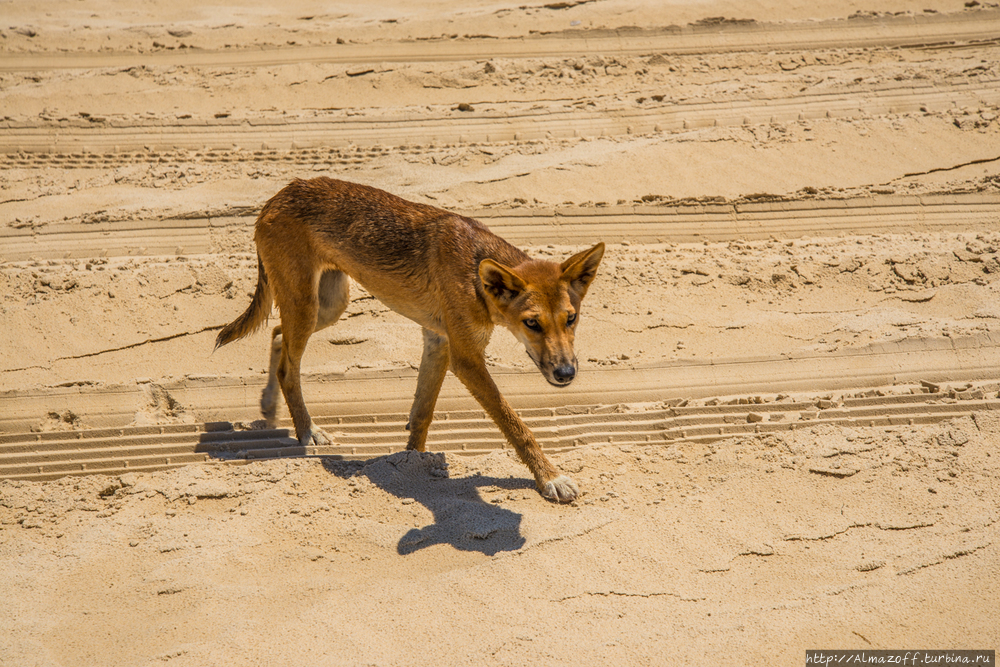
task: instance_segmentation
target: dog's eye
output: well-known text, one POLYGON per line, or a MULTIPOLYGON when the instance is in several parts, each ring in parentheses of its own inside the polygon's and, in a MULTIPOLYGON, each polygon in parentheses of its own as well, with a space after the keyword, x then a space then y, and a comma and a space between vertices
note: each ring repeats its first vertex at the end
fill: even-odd
POLYGON ((577 319, 577 315, 576 313, 572 313, 567 316, 567 326, 572 326, 575 322, 577 319))
POLYGON ((536 332, 541 332, 542 328, 539 324, 536 319, 523 319, 523 324, 529 329, 536 332))

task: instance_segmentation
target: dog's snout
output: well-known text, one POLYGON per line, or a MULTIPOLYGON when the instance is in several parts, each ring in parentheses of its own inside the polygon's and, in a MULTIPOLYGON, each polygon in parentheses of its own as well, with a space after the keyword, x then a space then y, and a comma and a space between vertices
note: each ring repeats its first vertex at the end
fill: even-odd
POLYGON ((576 370, 574 366, 570 364, 563 364, 554 368, 553 372, 553 376, 556 381, 562 384, 567 384, 575 378, 576 370))

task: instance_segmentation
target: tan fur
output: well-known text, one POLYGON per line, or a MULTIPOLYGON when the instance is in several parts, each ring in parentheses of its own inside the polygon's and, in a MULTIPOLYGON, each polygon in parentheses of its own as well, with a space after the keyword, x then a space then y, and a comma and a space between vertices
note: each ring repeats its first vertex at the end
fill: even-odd
POLYGON ((410 412, 408 449, 423 451, 436 400, 447 370, 451 369, 491 417, 531 471, 543 496, 557 501, 572 501, 580 493, 575 483, 552 466, 528 428, 501 395, 487 369, 484 352, 495 324, 508 328, 521 342, 546 379, 555 386, 566 386, 575 377, 577 361, 572 347, 580 306, 603 255, 603 242, 560 263, 533 259, 494 234, 477 221, 430 206, 410 202, 375 188, 326 178, 293 181, 266 203, 257 221, 255 234, 259 263, 257 288, 248 310, 219 333, 216 348, 245 336, 264 325, 274 301, 280 311, 281 325, 273 329, 269 383, 262 394, 262 412, 269 425, 275 425, 278 386, 285 397, 300 443, 330 444, 328 436, 312 424, 300 388, 300 362, 310 334, 336 322, 349 303, 349 275, 385 305, 423 326, 424 345, 415 398, 410 412))

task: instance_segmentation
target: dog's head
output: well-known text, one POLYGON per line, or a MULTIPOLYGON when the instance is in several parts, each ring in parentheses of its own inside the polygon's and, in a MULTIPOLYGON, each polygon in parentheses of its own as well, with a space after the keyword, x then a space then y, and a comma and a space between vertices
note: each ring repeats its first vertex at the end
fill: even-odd
POLYGON ((529 260, 515 267, 508 267, 488 258, 479 264, 479 274, 487 297, 501 316, 503 323, 524 345, 527 352, 548 382, 556 386, 566 386, 576 377, 577 363, 573 345, 580 312, 580 304, 594 278, 604 252, 604 243, 599 243, 592 248, 574 255, 560 264, 544 260, 529 260))

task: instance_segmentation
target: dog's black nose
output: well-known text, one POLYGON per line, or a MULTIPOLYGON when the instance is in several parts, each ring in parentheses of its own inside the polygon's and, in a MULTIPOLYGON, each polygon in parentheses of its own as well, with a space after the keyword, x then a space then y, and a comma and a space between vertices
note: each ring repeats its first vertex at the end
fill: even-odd
POLYGON ((562 384, 567 384, 574 379, 576 371, 575 367, 569 364, 565 364, 556 367, 553 371, 553 376, 555 380, 562 384))

